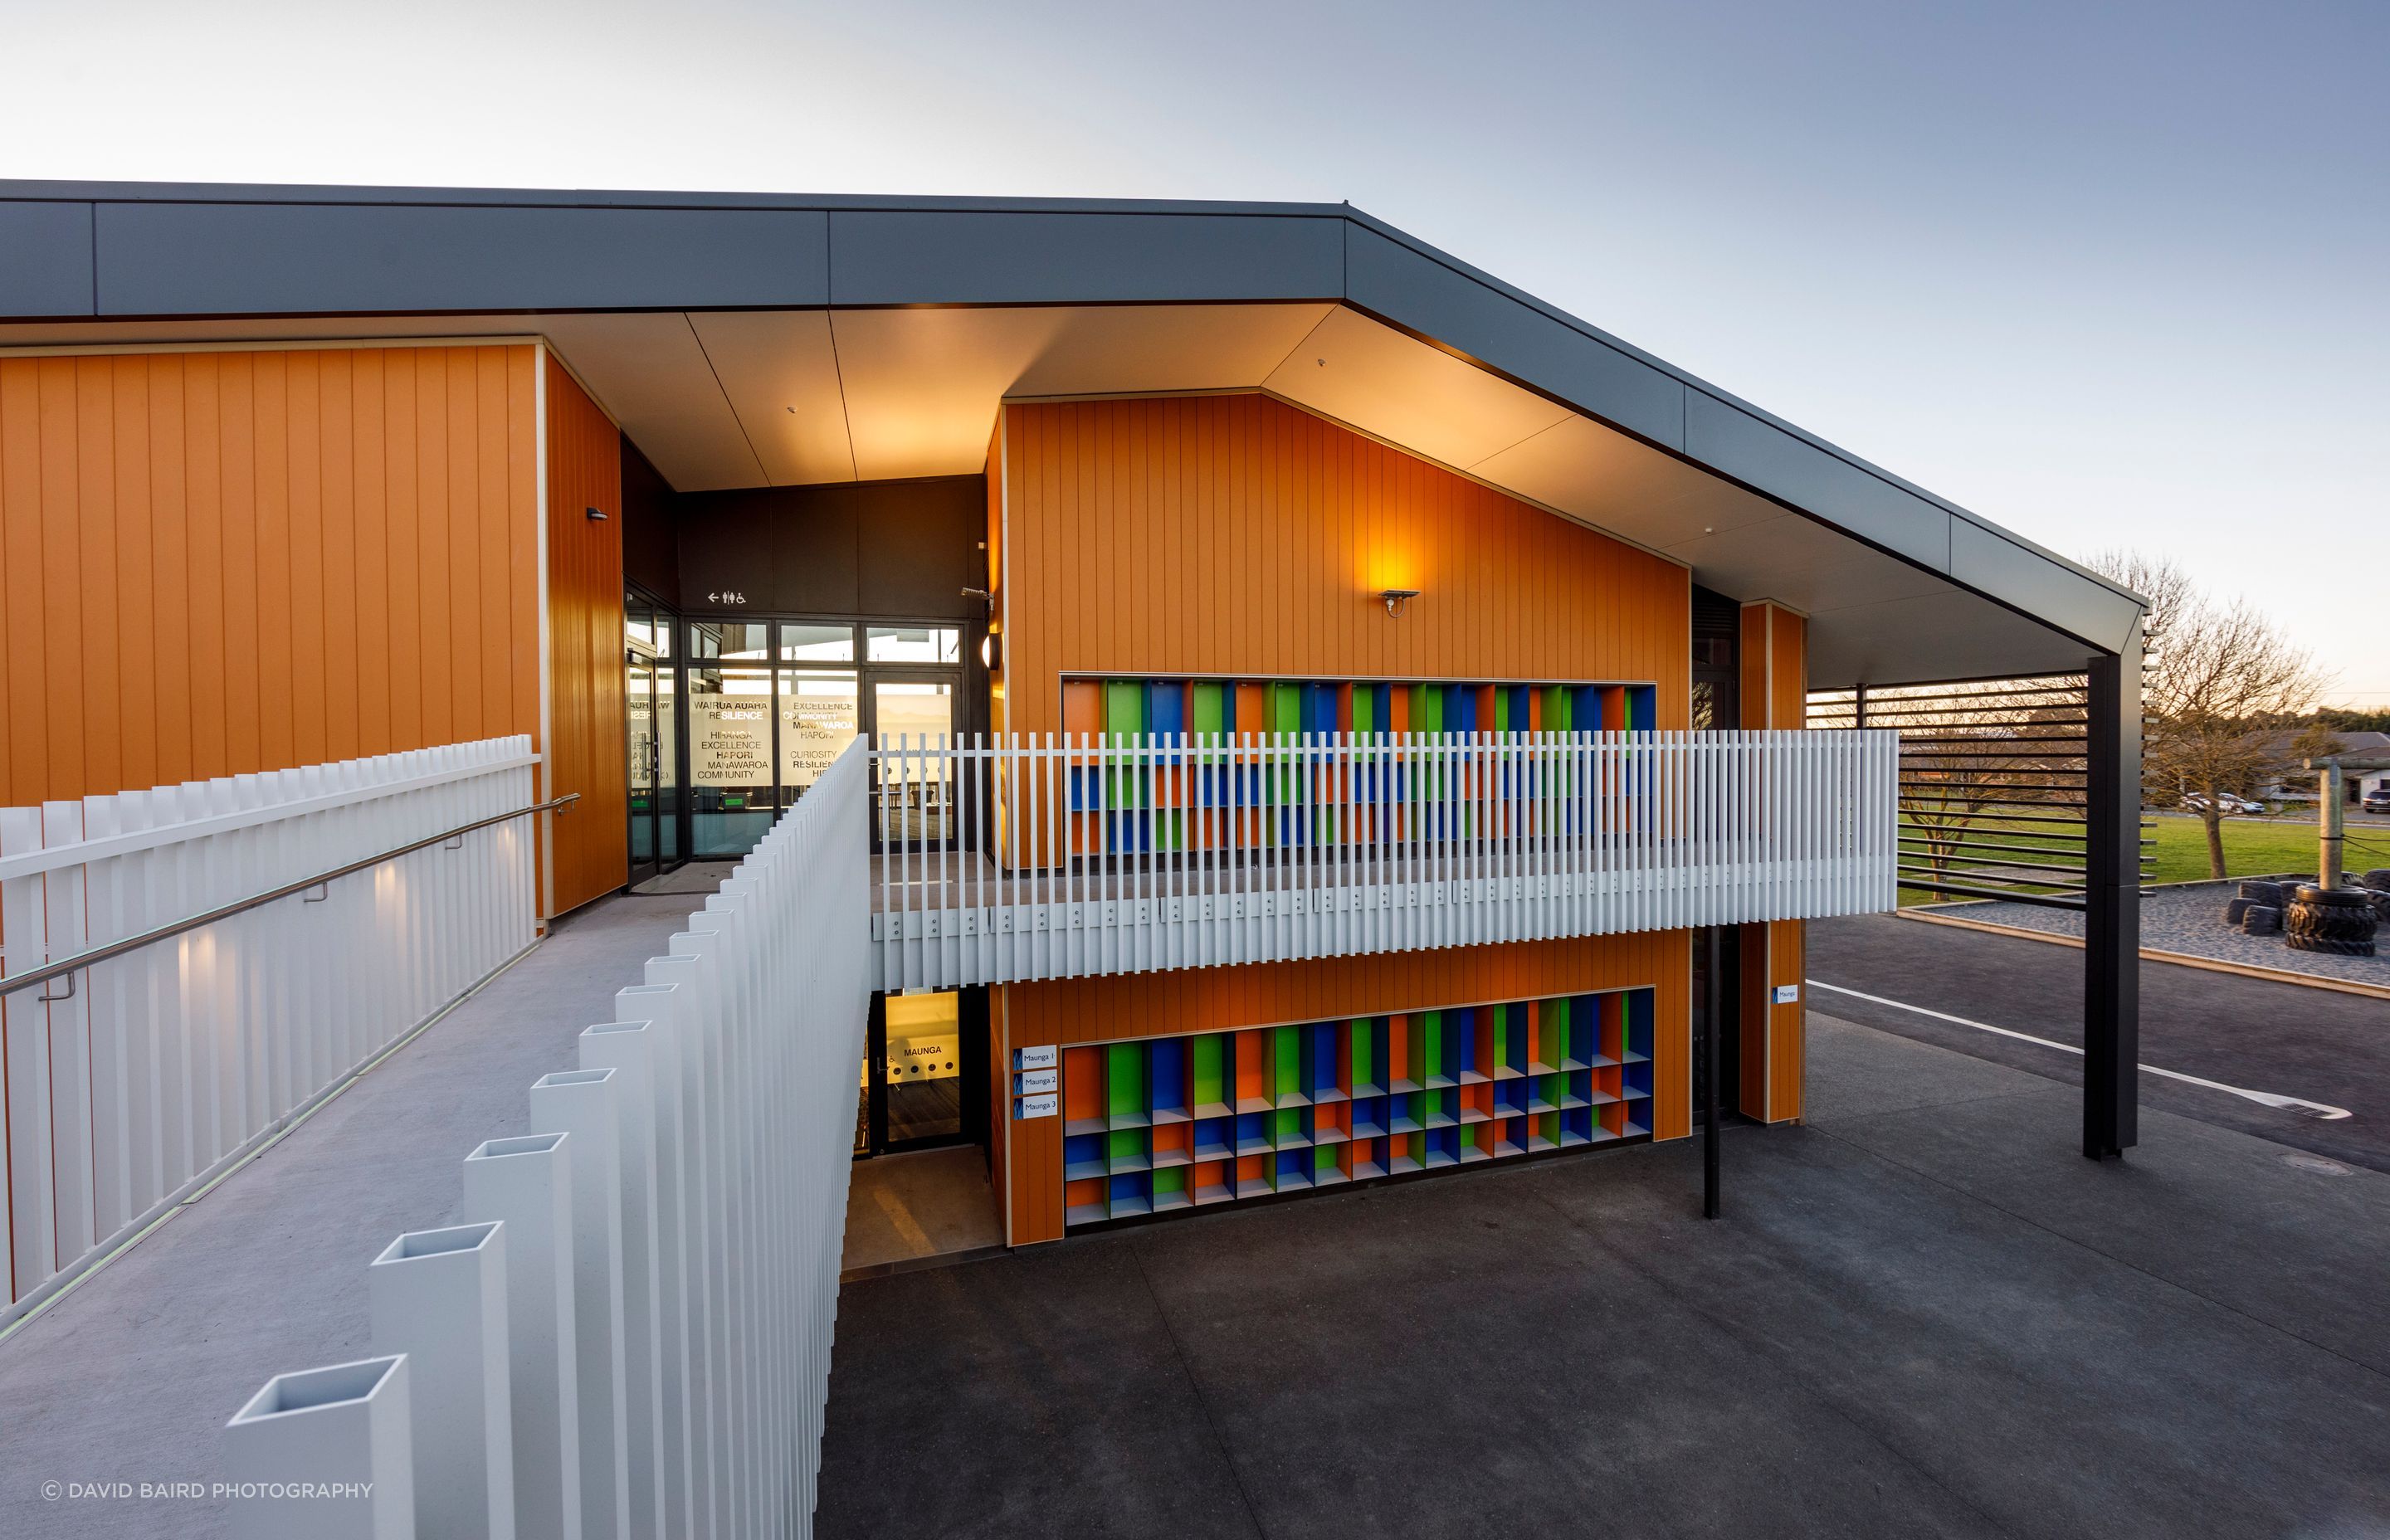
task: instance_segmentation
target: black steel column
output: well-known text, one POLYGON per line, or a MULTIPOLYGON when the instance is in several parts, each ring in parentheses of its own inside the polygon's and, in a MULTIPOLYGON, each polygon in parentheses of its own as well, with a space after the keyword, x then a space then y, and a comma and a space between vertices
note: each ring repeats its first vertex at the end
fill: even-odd
POLYGON ((2141 634, 2138 622, 2122 653, 2095 657, 2088 668, 2087 763, 2084 1155, 2096 1160, 2116 1158, 2138 1141, 2138 943, 2141 730, 2141 634))
POLYGON ((1715 1218, 1719 1211, 1719 1097, 1721 1005, 1723 990, 1719 937, 1721 928, 1714 925, 1705 929, 1704 1071, 1704 1218, 1715 1218))

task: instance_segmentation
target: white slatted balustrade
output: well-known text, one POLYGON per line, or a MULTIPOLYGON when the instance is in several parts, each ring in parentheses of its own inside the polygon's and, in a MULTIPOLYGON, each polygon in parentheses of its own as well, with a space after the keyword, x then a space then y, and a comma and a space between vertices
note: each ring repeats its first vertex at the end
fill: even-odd
POLYGON ((1874 912, 1895 905, 1896 733, 1796 731, 1109 737, 883 740, 874 751, 875 917, 880 987, 893 991, 1874 912))
POLYGON ((228 1531, 248 1540, 373 1534, 582 1540, 808 1535, 811 1532, 842 1249, 856 1089, 869 1009, 867 749, 857 741, 834 761, 615 1004, 614 1020, 581 1033, 577 1060, 528 1088, 531 1135, 492 1139, 461 1157, 462 1225, 398 1236, 372 1264, 372 1358, 276 1376, 225 1429, 225 1479, 239 1488, 228 1531), (328 1496, 276 1496, 294 1481, 332 1485, 328 1496))
MULTIPOLYGON (((430 848, 0 997, 0 1031, 5 1031, 6 1250, 0 1324, 35 1307, 77 1272, 261 1146, 356 1071, 533 943, 536 920, 533 829, 520 818, 457 837, 456 849, 430 848)), ((14 977, 532 802, 533 754, 528 738, 510 738, 0 811, 0 977, 14 977)))

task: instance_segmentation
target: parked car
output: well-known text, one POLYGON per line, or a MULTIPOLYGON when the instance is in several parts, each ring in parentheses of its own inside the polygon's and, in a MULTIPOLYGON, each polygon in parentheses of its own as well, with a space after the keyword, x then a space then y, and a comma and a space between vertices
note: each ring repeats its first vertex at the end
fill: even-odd
MULTIPOLYGON (((2218 793, 2216 799, 2217 807, 2226 815, 2261 815, 2266 811, 2263 804, 2231 793, 2218 793)), ((2208 798, 2203 794, 2189 794, 2182 799, 2181 805, 2184 810, 2194 813, 2204 813, 2208 806, 2208 798)))
POLYGON ((2368 789, 2361 799, 2361 810, 2370 814, 2390 814, 2390 782, 2385 782, 2368 789))

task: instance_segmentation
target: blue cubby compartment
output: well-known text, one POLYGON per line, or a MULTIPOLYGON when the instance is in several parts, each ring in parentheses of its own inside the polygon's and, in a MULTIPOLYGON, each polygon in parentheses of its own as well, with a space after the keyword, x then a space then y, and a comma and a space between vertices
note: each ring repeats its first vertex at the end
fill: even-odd
POLYGON ((1303 687, 1302 725, 1304 733, 1314 735, 1334 735, 1340 731, 1339 713, 1339 687, 1331 683, 1311 683, 1303 687))
POLYGON ((1356 1097, 1351 1102, 1349 1136, 1355 1140, 1381 1137, 1388 1132, 1387 1118, 1387 1097, 1381 1096, 1356 1097))
POLYGON ((1638 989, 1628 993, 1625 1005, 1625 1063, 1648 1065, 1651 1051, 1652 1019, 1654 1005, 1652 991, 1646 989, 1638 989))
MULTIPOLYGON (((1152 681, 1148 687, 1146 728, 1161 748, 1175 748, 1188 729, 1187 706, 1189 686, 1186 681, 1152 681)), ((1176 764, 1179 759, 1174 754, 1165 757, 1165 763, 1176 764)))
POLYGON ((1630 1109, 1630 1116, 1648 1118, 1648 1102, 1651 1093, 1651 1065, 1647 1061, 1626 1065, 1622 1073, 1623 1094, 1620 1099, 1631 1102, 1645 1102, 1647 1107, 1630 1109))
POLYGON ((1189 1098, 1188 1060, 1189 1044, 1187 1038, 1164 1038, 1151 1042, 1149 1076, 1151 1121, 1157 1123, 1191 1122, 1192 1112, 1189 1098))
POLYGON ((1430 1169, 1457 1164, 1459 1160, 1459 1129, 1456 1126, 1430 1127, 1424 1136, 1424 1165, 1430 1169))
POLYGON ((1499 1119, 1524 1116, 1528 1110, 1528 1092, 1532 1083, 1524 1077, 1497 1081, 1493 1092, 1494 1115, 1499 1119))
POLYGON ((1112 1175, 1109 1191, 1110 1215, 1116 1218, 1150 1213, 1152 1210, 1150 1173, 1112 1175))
POLYGON ((1574 687, 1571 693, 1572 729, 1580 734, 1600 731, 1605 726, 1601 720, 1601 686, 1581 685, 1574 687))
POLYGON ((1263 1112, 1240 1113, 1234 1120, 1235 1153, 1240 1156, 1268 1153, 1274 1147, 1272 1136, 1272 1121, 1274 1114, 1263 1112))
POLYGON ((1561 1113, 1561 1147, 1566 1148, 1583 1145, 1592 1141, 1598 1126, 1593 1110, 1587 1106, 1565 1110, 1561 1113))
POLYGON ((1566 1072, 1559 1078, 1563 1084, 1560 1104, 1563 1111, 1582 1109, 1594 1105, 1597 1099, 1603 1099, 1592 1084, 1592 1071, 1584 1069, 1566 1072))
POLYGON ((1491 1064, 1479 1062, 1479 1011, 1476 1007, 1445 1012, 1445 1043, 1455 1083, 1465 1084, 1491 1080, 1491 1064))
POLYGON ((1446 729, 1450 732, 1472 734, 1478 730, 1478 688, 1468 685, 1447 685, 1444 721, 1446 729))
POLYGON ((1099 1177, 1108 1174, 1107 1145, 1105 1136, 1099 1134, 1066 1136, 1064 1142, 1065 1180, 1073 1181, 1099 1177))
POLYGON ((1343 1024, 1331 1021, 1313 1024, 1304 1028, 1304 1086, 1313 1104, 1330 1103, 1350 1099, 1343 1086, 1344 1072, 1342 1046, 1343 1024))
POLYGON ((1620 725, 1628 730, 1648 733, 1656 729, 1656 686, 1637 686, 1626 688, 1629 723, 1620 725))
POLYGON ((1564 1097, 1566 1072, 1535 1074, 1527 1079, 1528 1094, 1527 1110, 1532 1113, 1550 1112, 1559 1110, 1564 1097))
POLYGON ((1279 1151, 1271 1159, 1270 1173, 1274 1190, 1284 1191, 1307 1189, 1313 1186, 1313 1170, 1314 1157, 1308 1146, 1301 1149, 1291 1149, 1279 1151))
POLYGON ((1420 1099, 1424 1093, 1414 1091, 1392 1094, 1385 1100, 1387 1131, 1390 1135, 1404 1136, 1417 1132, 1422 1127, 1420 1099))
POLYGON ((1196 1121, 1191 1136, 1191 1153, 1193 1161, 1201 1161, 1233 1159, 1236 1153, 1236 1119, 1224 1117, 1210 1117, 1196 1121))

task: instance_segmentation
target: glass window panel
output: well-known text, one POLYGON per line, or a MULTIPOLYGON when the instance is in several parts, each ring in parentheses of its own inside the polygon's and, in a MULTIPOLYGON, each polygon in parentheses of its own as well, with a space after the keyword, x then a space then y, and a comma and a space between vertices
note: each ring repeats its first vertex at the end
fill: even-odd
POLYGON ((768 660, 768 625, 762 622, 698 621, 689 622, 693 658, 764 661, 768 660))
POLYGON ((701 858, 743 855, 769 827, 773 817, 771 679, 766 669, 702 668, 689 670, 690 793, 692 816, 691 854, 701 858))
POLYGON ((782 622, 779 629, 780 658, 786 661, 833 663, 851 662, 854 660, 854 630, 852 626, 782 622))
POLYGON ((859 689, 854 673, 815 673, 782 670, 779 674, 778 694, 781 794, 784 805, 792 805, 859 732, 859 689))
POLYGON ((893 1145, 917 1139, 951 1136, 961 1133, 958 996, 953 993, 889 996, 885 1002, 888 1140, 893 1145))
POLYGON ((960 661, 960 630, 950 627, 912 626, 869 628, 867 660, 877 662, 954 663, 960 661))
POLYGON ((887 828, 889 838, 906 842, 942 843, 950 838, 950 813, 954 799, 951 764, 940 756, 908 756, 901 751, 904 748, 942 750, 950 746, 954 721, 954 685, 943 682, 876 680, 873 688, 875 725, 881 745, 901 751, 883 764, 878 789, 886 806, 875 812, 874 829, 887 828))

